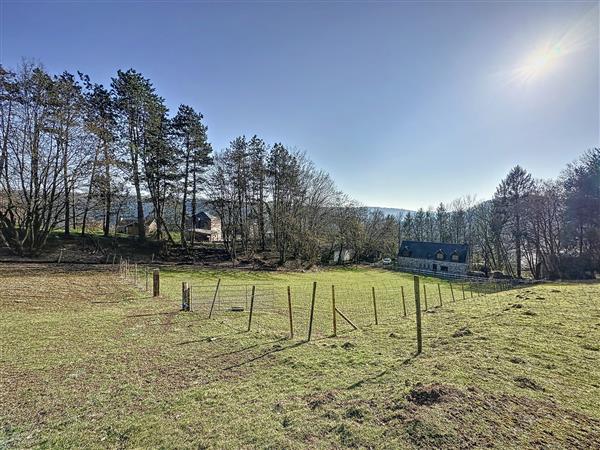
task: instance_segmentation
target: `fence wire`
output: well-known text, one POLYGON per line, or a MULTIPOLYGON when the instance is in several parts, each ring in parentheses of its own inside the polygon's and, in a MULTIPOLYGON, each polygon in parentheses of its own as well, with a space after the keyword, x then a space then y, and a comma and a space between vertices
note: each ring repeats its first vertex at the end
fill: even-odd
MULTIPOLYGON (((320 281, 314 286, 312 282, 296 282, 265 281, 233 282, 216 279, 212 282, 190 283, 192 310, 194 314, 220 321, 235 331, 247 331, 252 308, 252 331, 281 336, 293 335, 297 339, 308 339, 312 309, 311 339, 325 338, 333 334, 333 298, 335 294, 337 335, 352 331, 354 326, 360 329, 367 329, 375 325, 393 325, 398 332, 412 336, 416 334, 414 284, 409 280, 400 278, 398 282, 365 282, 347 283, 320 281), (254 287, 254 302, 251 294, 254 287)), ((476 279, 459 279, 445 280, 420 276, 419 281, 424 343, 428 345, 451 337, 456 330, 451 329, 452 325, 435 319, 435 312, 454 309, 466 325, 476 314, 478 327, 503 327, 502 339, 508 339, 504 345, 516 354, 521 343, 538 345, 541 352, 563 352, 546 339, 536 340, 536 327, 554 327, 558 333, 567 329, 583 342, 578 348, 598 348, 591 340, 600 337, 593 321, 600 317, 600 286, 595 284, 595 290, 581 286, 579 295, 562 295, 560 284, 554 289, 530 283, 516 283, 512 280, 476 279), (531 318, 537 315, 543 316, 544 320, 536 321, 531 318), (590 312, 582 320, 582 308, 590 312)), ((115 265, 121 277, 150 293, 152 289, 152 268, 124 261, 115 265)), ((161 295, 178 301, 182 300, 181 277, 169 277, 161 280, 161 295)))

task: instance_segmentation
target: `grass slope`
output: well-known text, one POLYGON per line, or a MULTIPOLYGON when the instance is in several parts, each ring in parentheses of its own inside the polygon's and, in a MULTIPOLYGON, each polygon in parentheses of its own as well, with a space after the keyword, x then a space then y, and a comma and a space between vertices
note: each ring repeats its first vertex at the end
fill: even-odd
POLYGON ((444 305, 439 308, 435 282, 428 279, 429 311, 423 314, 424 354, 414 357, 414 311, 410 277, 390 272, 361 269, 298 274, 227 271, 218 273, 163 270, 161 282, 171 298, 153 299, 129 286, 109 272, 73 266, 69 268, 0 266, 0 331, 2 338, 0 390, 1 416, 0 447, 179 448, 439 448, 498 447, 600 448, 600 284, 547 284, 480 297, 450 300, 449 286, 442 286, 444 305), (222 276, 224 286, 261 282, 275 293, 258 298, 270 307, 258 308, 251 332, 245 332, 246 315, 220 311, 207 321, 203 294, 197 293, 198 308, 196 313, 180 313, 178 298, 181 280, 214 285, 214 275, 222 276), (330 337, 330 283, 340 290, 340 307, 362 326, 358 332, 341 323, 338 337, 330 337), (313 279, 319 282, 315 340, 304 343, 306 309, 313 279), (298 338, 287 339, 284 286, 293 285, 298 338), (368 285, 377 286, 380 325, 374 326, 368 285), (398 296, 400 284, 407 288, 408 317, 404 319, 398 296))

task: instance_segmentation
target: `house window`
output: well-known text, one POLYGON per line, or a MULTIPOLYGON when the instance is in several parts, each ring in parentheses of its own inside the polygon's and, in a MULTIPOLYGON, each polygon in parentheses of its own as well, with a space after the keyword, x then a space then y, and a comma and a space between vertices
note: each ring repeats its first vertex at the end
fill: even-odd
POLYGON ((448 266, 440 266, 441 271, 444 272, 448 272, 448 266))
POLYGON ((451 259, 453 262, 457 262, 459 261, 459 257, 458 253, 454 252, 451 257, 451 259))
POLYGON ((436 254, 436 259, 439 260, 443 260, 445 259, 445 255, 443 251, 439 250, 436 254))

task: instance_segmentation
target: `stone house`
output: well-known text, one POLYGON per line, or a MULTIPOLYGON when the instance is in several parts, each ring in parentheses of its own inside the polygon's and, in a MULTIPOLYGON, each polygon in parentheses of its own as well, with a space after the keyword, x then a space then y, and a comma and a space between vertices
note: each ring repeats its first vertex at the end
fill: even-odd
POLYGON ((469 269, 469 244, 454 244, 431 242, 409 241, 402 241, 398 256, 398 267, 412 270, 421 270, 462 275, 466 275, 469 269))
POLYGON ((185 234, 186 234, 186 239, 190 240, 193 232, 194 234, 194 240, 198 242, 215 242, 222 241, 222 237, 221 220, 216 216, 204 211, 202 211, 188 218, 185 234))
MULTIPOLYGON (((130 217, 128 218, 121 218, 118 222, 116 226, 116 233, 122 233, 126 234, 130 236, 138 236, 138 225, 137 218, 130 217)), ((146 234, 149 235, 156 232, 157 228, 156 221, 152 215, 148 215, 145 220, 145 224, 146 234)))

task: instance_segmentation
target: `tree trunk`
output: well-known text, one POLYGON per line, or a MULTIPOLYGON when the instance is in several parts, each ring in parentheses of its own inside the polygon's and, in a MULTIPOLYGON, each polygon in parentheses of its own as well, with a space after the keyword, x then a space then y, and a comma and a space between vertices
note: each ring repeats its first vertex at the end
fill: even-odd
POLYGON ((104 226, 103 233, 105 237, 109 237, 110 227, 111 209, 112 197, 112 193, 110 167, 109 156, 108 151, 108 147, 107 143, 104 143, 105 184, 104 188, 105 202, 104 226))
POLYGON ((196 206, 197 180, 196 169, 196 164, 194 161, 194 168, 192 176, 192 193, 191 216, 191 224, 192 232, 190 240, 191 242, 191 247, 193 248, 195 241, 195 226, 196 206))
POLYGON ((67 146, 66 141, 63 145, 63 172, 64 194, 65 201, 64 222, 64 237, 70 237, 70 193, 68 180, 67 161, 67 146))
POLYGON ((91 173, 88 191, 84 210, 82 219, 82 223, 81 236, 85 236, 86 229, 87 217, 92 196, 94 182, 99 151, 97 148, 95 155, 91 173))
POLYGON ((187 210, 186 206, 187 200, 188 183, 189 175, 189 160, 190 156, 189 143, 186 143, 186 149, 185 170, 184 174, 183 195, 183 200, 181 220, 181 232, 180 241, 183 246, 187 247, 185 235, 186 222, 187 210))

